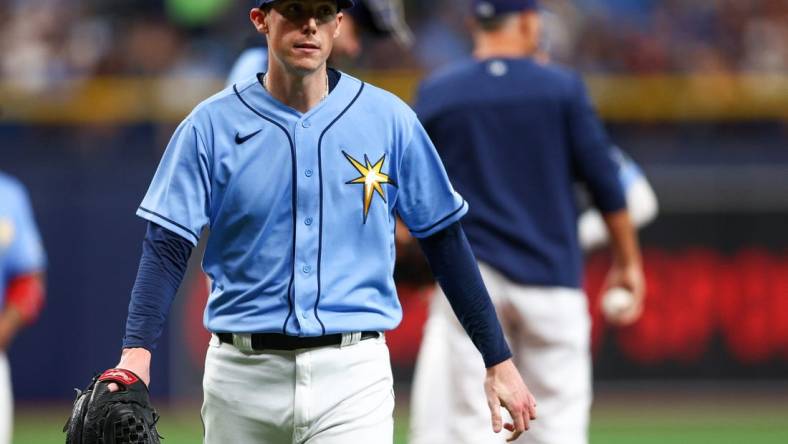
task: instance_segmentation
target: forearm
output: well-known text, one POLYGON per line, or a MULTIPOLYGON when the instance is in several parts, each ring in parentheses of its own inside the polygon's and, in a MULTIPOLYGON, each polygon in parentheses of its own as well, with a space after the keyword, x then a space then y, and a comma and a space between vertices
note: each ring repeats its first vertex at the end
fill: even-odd
POLYGON ((149 350, 154 349, 163 329, 170 308, 184 275, 192 248, 189 242, 177 235, 155 224, 150 223, 143 244, 143 249, 138 272, 132 292, 123 344, 123 348, 143 348, 149 350))
POLYGON ((19 329, 23 326, 23 318, 19 311, 13 307, 6 307, 0 314, 0 351, 5 350, 11 342, 19 329))
POLYGON ((623 209, 618 211, 602 214, 610 236, 612 253, 613 253, 614 265, 622 267, 633 266, 640 266, 641 262, 640 250, 635 230, 627 210, 623 209))
POLYGON ((481 277, 477 263, 460 224, 456 223, 425 239, 420 239, 420 243, 436 279, 440 284, 458 319, 483 357, 486 367, 491 367, 511 357, 511 353, 506 342, 492 302, 481 277))

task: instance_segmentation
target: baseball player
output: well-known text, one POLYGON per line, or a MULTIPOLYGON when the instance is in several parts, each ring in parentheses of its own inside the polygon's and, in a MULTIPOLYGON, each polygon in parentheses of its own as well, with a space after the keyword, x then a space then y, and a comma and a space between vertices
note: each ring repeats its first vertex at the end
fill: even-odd
POLYGON ((41 310, 44 300, 44 286, 43 273, 45 265, 45 256, 26 190, 21 183, 7 175, 0 173, 0 444, 11 443, 12 429, 13 405, 11 383, 9 367, 5 351, 20 328, 33 322, 41 310))
POLYGON ((148 384, 150 359, 191 252, 205 229, 210 230, 202 266, 213 284, 204 317, 205 327, 213 333, 205 362, 203 416, 206 443, 305 443, 392 442, 394 404, 390 364, 383 332, 396 327, 402 317, 393 282, 395 213, 400 216, 420 242, 454 310, 485 362, 484 389, 495 433, 506 427, 517 438, 535 417, 535 402, 516 369, 459 220, 469 209, 461 196, 453 190, 435 150, 414 113, 393 95, 325 66, 334 40, 342 33, 343 9, 353 5, 349 0, 262 0, 249 14, 254 27, 268 39, 268 69, 235 84, 197 106, 176 130, 137 214, 148 221, 139 270, 132 293, 119 369, 130 370, 148 384), (504 424, 499 410, 504 405, 513 420, 504 424))
MULTIPOLYGON (((361 37, 362 31, 373 35, 390 37, 403 47, 408 48, 412 43, 413 39, 412 32, 405 21, 403 5, 401 0, 362 0, 357 2, 346 13, 343 20, 343 32, 334 42, 331 59, 344 58, 355 59, 361 54, 361 37)), ((268 62, 268 49, 266 43, 245 49, 231 68, 226 85, 231 86, 252 76, 259 72, 267 70, 268 62)))
MULTIPOLYGON (((644 283, 637 240, 627 210, 616 161, 611 156, 610 145, 577 73, 536 61, 532 56, 537 49, 540 24, 536 0, 473 0, 475 26, 473 58, 461 61, 426 79, 419 90, 416 111, 438 149, 452 182, 471 206, 463 223, 514 353, 514 359, 540 403, 540 417, 529 432, 527 443, 585 444, 591 397, 590 322, 586 298, 581 289, 582 265, 575 186, 576 179, 585 184, 610 236, 614 260, 606 286, 622 286, 634 293, 634 304, 614 321, 624 324, 636 320, 642 309, 644 283)), ((457 336, 455 323, 448 317, 441 297, 433 299, 415 374, 411 410, 411 444, 454 442, 479 444, 500 442, 501 438, 480 428, 485 401, 482 392, 467 382, 480 375, 484 367, 469 353, 467 341, 457 336)))

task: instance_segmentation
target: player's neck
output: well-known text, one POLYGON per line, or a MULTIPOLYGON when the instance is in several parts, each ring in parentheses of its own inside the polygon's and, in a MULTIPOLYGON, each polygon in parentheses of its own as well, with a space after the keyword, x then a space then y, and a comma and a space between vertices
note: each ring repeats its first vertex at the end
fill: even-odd
POLYGON ((322 101, 328 95, 328 84, 326 68, 324 64, 321 69, 305 75, 296 75, 283 69, 278 69, 272 66, 269 69, 264 78, 264 86, 272 96, 284 104, 303 113, 307 112, 322 101))
POLYGON ((476 35, 473 54, 476 59, 483 60, 493 58, 518 58, 529 57, 534 55, 537 46, 527 41, 520 39, 513 39, 504 35, 488 34, 476 35))

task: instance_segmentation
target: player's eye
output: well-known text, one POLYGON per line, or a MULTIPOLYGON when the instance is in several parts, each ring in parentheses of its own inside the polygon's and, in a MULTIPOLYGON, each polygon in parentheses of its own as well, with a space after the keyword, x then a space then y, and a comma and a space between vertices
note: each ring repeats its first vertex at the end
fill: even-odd
POLYGON ((292 2, 284 5, 282 13, 286 18, 291 19, 298 19, 302 18, 305 12, 305 8, 303 4, 296 2, 292 2))
POLYGON ((321 5, 318 9, 317 14, 317 18, 322 22, 327 22, 333 20, 337 13, 336 8, 331 5, 321 5))

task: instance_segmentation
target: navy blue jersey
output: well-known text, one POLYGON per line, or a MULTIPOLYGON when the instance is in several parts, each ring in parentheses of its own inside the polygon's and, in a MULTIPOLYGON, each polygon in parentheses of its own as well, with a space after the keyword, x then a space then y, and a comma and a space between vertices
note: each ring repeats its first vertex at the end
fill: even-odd
POLYGON ((582 80, 577 74, 553 65, 542 65, 530 59, 514 59, 464 60, 433 75, 421 85, 415 109, 437 148, 455 189, 470 203, 470 211, 462 222, 477 258, 493 266, 515 281, 529 285, 580 287, 582 279, 582 258, 578 240, 575 183, 580 180, 586 184, 595 205, 604 213, 625 209, 625 198, 606 134, 594 111, 582 80))

